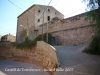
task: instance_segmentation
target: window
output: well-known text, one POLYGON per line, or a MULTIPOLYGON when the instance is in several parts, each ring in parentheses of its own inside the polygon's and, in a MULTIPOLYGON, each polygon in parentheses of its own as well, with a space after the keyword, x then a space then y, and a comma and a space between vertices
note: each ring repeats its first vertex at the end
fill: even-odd
POLYGON ((50 21, 50 16, 49 17, 48 15, 47 20, 50 21))
POLYGON ((40 13, 40 10, 37 11, 40 13))
POLYGON ((38 22, 40 22, 40 19, 38 19, 38 22))
POLYGON ((50 12, 50 9, 48 9, 48 12, 50 12))

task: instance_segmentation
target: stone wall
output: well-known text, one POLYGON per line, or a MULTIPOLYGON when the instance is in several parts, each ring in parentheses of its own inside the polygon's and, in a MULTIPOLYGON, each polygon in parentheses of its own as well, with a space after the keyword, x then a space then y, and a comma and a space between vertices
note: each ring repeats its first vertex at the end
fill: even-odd
MULTIPOLYGON (((81 15, 77 15, 73 17, 61 20, 57 19, 58 20, 54 20, 48 23, 48 32, 50 32, 55 38, 55 44, 58 45, 77 45, 86 43, 90 43, 88 42, 92 39, 91 38, 94 34, 93 30, 93 26, 94 24, 91 25, 89 20, 87 20, 87 16, 84 14, 79 14, 81 15)), ((44 33, 47 32, 47 23, 45 23, 44 26, 44 33)), ((44 25, 40 25, 38 35, 41 34, 42 30, 42 26, 44 25)))
POLYGON ((36 13, 32 11, 35 11, 35 7, 33 7, 35 6, 31 7, 27 10, 17 17, 18 18, 17 21, 17 27, 16 40, 17 42, 21 42, 24 41, 26 34, 26 29, 30 30, 29 31, 29 36, 31 37, 28 38, 33 39, 34 35, 31 33, 34 33, 34 29, 35 23, 34 22, 35 18, 34 20, 35 16, 34 14, 36 13), (31 27, 31 31, 30 29, 31 27), (31 35, 32 36, 30 36, 30 35, 31 35))
POLYGON ((36 37, 34 36, 37 36, 37 32, 38 26, 42 24, 44 20, 44 24, 45 23, 52 20, 53 18, 57 17, 61 19, 65 18, 63 17, 65 16, 54 8, 55 7, 42 5, 35 4, 37 5, 33 5, 30 7, 25 11, 16 18, 18 18, 17 23, 17 29, 16 40, 17 42, 21 42, 25 40, 25 34, 26 34, 25 30, 28 29, 29 31, 29 39, 32 40, 36 37), (44 12, 44 16, 43 14, 44 12))
MULTIPOLYGON (((56 66, 57 67, 59 67, 58 56, 57 58, 56 49, 54 47, 48 44, 43 41, 38 41, 37 43, 37 47, 42 48, 47 54, 48 55, 50 56, 50 61, 51 59, 52 63, 47 63, 49 64, 44 66, 50 66, 50 64, 52 64, 56 66)), ((48 60, 48 59, 47 58, 47 60, 48 60)))
POLYGON ((6 41, 15 42, 16 40, 16 36, 14 36, 9 33, 10 34, 4 35, 1 37, 1 41, 6 41))
MULTIPOLYGON (((31 63, 35 64, 42 67, 42 68, 46 68, 47 70, 52 69, 59 67, 58 59, 56 53, 55 49, 54 48, 50 48, 52 47, 44 42, 43 42, 40 42, 42 41, 38 42, 37 47, 35 47, 31 49, 24 49, 20 50, 22 49, 17 49, 14 47, 8 42, 0 43, 0 59, 12 60, 17 61, 31 63), (49 51, 54 55, 52 55, 47 51, 49 51), (44 45, 42 47, 41 45, 40 47, 41 43, 44 45)), ((56 71, 47 71, 52 75, 55 73, 55 72, 56 71)))
POLYGON ((86 43, 89 43, 91 41, 91 39, 94 34, 93 30, 91 26, 81 27, 80 28, 67 29, 67 30, 59 31, 59 32, 53 32, 52 35, 55 36, 55 42, 56 42, 56 45, 80 45, 80 44, 86 44, 86 43), (59 40, 59 41, 56 41, 59 40), (60 38, 58 39, 58 38, 60 38))
POLYGON ((11 42, 15 42, 16 40, 16 36, 15 36, 8 34, 8 36, 7 40, 11 42))

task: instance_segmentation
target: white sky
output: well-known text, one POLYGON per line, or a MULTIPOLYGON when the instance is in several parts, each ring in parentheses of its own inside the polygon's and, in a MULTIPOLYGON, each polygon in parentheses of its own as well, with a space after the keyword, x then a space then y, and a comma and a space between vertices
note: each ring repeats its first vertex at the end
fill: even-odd
POLYGON ((55 4, 57 0, 55 0, 50 4, 52 5, 62 13, 64 14, 65 18, 70 17, 74 15, 79 14, 85 12, 86 6, 83 2, 82 4, 82 0, 58 0, 57 4, 55 6, 55 4), (55 1, 55 2, 54 3, 54 1, 55 1))

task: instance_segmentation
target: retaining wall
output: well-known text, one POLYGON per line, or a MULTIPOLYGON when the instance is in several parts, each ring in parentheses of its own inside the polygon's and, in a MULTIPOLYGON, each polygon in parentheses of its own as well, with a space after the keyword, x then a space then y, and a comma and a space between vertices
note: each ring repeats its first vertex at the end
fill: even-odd
POLYGON ((14 47, 8 42, 0 43, 0 59, 12 60, 17 61, 31 63, 35 64, 42 67, 42 68, 46 68, 51 75, 54 75, 55 71, 49 71, 49 69, 53 69, 59 67, 58 59, 56 54, 56 50, 51 46, 42 41, 40 41, 37 43, 37 47, 33 47, 32 49, 26 49, 20 50, 22 49, 17 49, 14 47), (42 45, 44 46, 41 46, 42 45))

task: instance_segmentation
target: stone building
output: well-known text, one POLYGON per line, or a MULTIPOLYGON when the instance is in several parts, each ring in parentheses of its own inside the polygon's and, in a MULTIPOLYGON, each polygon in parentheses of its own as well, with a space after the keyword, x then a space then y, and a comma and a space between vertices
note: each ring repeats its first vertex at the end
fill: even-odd
MULTIPOLYGON (((55 38, 53 42, 55 42, 54 45, 78 45, 88 43, 90 42, 92 38, 95 34, 94 30, 93 32, 93 27, 95 24, 96 23, 91 24, 89 19, 88 21, 87 18, 87 17, 85 13, 83 13, 81 14, 75 15, 75 16, 60 20, 58 19, 59 20, 54 20, 48 23, 48 32, 51 33, 54 38, 55 38)), ((42 30, 42 28, 43 24, 39 26, 39 32, 37 33, 41 34, 42 30)), ((44 33, 47 32, 47 25, 45 22, 44 27, 44 33)))
POLYGON ((21 42, 24 41, 26 33, 26 30, 28 30, 29 39, 32 40, 35 38, 38 33, 37 33, 39 28, 39 24, 40 25, 47 22, 51 21, 56 17, 59 19, 63 19, 64 17, 64 15, 58 11, 53 7, 52 6, 38 5, 33 5, 30 7, 25 11, 16 18, 18 18, 17 25, 17 29, 16 40, 17 42, 21 42))
POLYGON ((27 28, 28 30, 29 39, 33 40, 37 35, 42 34, 42 30, 44 33, 47 32, 47 24, 48 26, 48 32, 52 34, 53 38, 53 45, 78 45, 86 43, 88 43, 92 40, 91 39, 95 34, 94 30, 93 32, 93 27, 95 24, 96 23, 91 24, 89 19, 88 21, 87 18, 87 17, 85 13, 79 14, 75 16, 63 19, 65 17, 62 14, 51 6, 46 7, 48 6, 38 5, 34 5, 28 9, 20 15, 18 17, 17 33, 16 38, 17 36, 17 42, 19 42, 24 41, 26 33, 27 28), (43 17, 42 13, 43 14, 43 12, 45 13, 43 17), (46 12, 44 12, 45 8, 46 10, 46 12), (32 13, 33 11, 33 15, 32 13), (44 19, 42 18, 44 17, 44 19), (44 24, 43 23, 44 20, 44 24))
POLYGON ((1 41, 6 41, 15 42, 16 38, 16 37, 10 34, 6 34, 8 35, 5 35, 1 37, 1 41))

